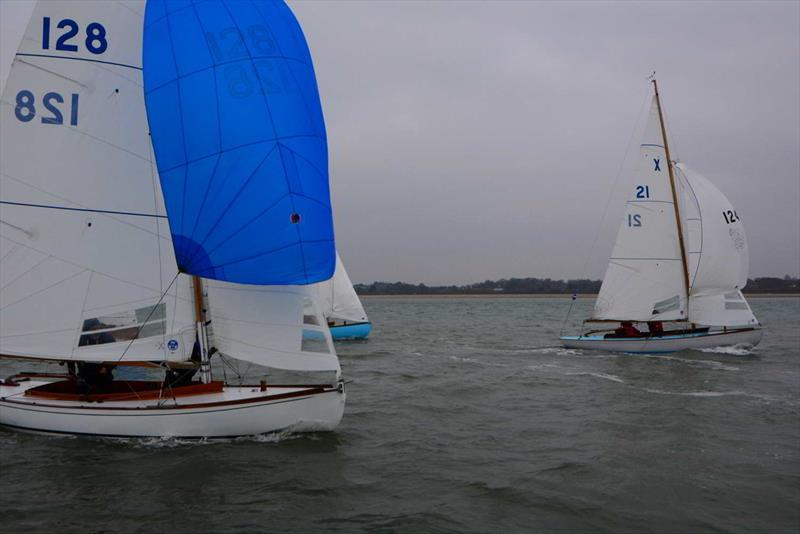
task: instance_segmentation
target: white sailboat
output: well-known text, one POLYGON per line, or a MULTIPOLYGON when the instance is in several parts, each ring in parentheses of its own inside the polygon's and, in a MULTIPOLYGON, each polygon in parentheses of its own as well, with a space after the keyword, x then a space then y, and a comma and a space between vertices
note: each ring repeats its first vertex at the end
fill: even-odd
POLYGON ((366 339, 371 331, 372 325, 356 292, 338 253, 337 252, 335 273, 332 278, 316 285, 320 304, 334 340, 366 339))
POLYGON ((643 353, 664 352, 735 345, 754 346, 761 340, 762 331, 741 291, 747 281, 749 257, 744 229, 738 214, 725 196, 705 177, 671 160, 657 85, 653 79, 654 95, 640 151, 639 167, 617 238, 592 316, 587 322, 610 322, 622 324, 617 330, 596 329, 579 336, 562 336, 564 347, 643 353), (648 330, 641 331, 635 324, 648 322, 648 330), (664 330, 663 323, 673 324, 673 328, 664 330))
POLYGON ((0 425, 29 431, 110 436, 232 437, 281 430, 332 430, 342 418, 346 398, 338 359, 312 284, 331 276, 335 254, 327 179, 327 145, 311 59, 299 26, 283 2, 175 4, 155 0, 123 0, 112 2, 40 0, 34 9, 4 88, 0 113, 0 356, 62 363, 65 373, 19 373, 0 381, 0 425), (272 368, 314 372, 324 378, 307 385, 233 384, 211 378, 210 353, 272 368), (223 120, 237 112, 263 116, 272 104, 284 112, 256 123, 270 130, 234 128, 223 120), (165 369, 165 380, 114 380, 120 366, 146 366, 165 369), (264 67, 262 84, 275 82, 277 88, 255 87, 251 69, 264 67), (214 57, 215 38, 237 57, 214 57), (310 141, 283 141, 286 132, 310 141), (282 77, 268 80, 267 65, 282 77), (195 106, 210 100, 217 105, 201 110, 195 106), (169 58, 168 74, 159 60, 169 58), (268 194, 280 196, 271 204, 268 194))

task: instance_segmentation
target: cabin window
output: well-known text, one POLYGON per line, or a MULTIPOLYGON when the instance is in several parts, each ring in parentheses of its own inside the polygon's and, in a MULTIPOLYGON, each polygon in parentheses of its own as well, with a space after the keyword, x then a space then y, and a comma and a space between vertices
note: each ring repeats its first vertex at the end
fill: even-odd
POLYGON ((301 351, 306 352, 322 353, 327 354, 330 352, 326 338, 323 332, 318 330, 303 329, 302 334, 302 338, 301 351))
POLYGON ((303 324, 308 325, 321 326, 318 318, 316 309, 313 304, 312 300, 308 298, 304 299, 303 320, 303 324))
POLYGON ((663 300, 659 302, 655 303, 654 308, 652 312, 653 315, 664 313, 670 311, 679 309, 680 305, 680 298, 677 294, 676 296, 663 300))
POLYGON ((90 318, 84 320, 78 346, 84 346, 119 342, 162 335, 166 334, 166 306, 164 302, 160 304, 112 314, 90 318))

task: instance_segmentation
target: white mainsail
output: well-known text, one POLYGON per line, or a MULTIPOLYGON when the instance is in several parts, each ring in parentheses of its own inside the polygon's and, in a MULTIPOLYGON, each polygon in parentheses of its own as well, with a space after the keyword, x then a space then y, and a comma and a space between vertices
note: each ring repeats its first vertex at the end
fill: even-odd
POLYGON ((146 360, 183 360, 190 356, 194 333, 189 277, 181 276, 169 287, 177 271, 159 184, 152 158, 142 87, 141 52, 144 0, 110 2, 41 0, 36 4, 8 76, 0 107, 0 353, 7 355, 85 361, 146 360))
POLYGON ((595 306, 592 318, 596 320, 685 320, 687 315, 687 299, 674 205, 668 175, 668 166, 660 124, 656 98, 653 99, 640 150, 640 159, 636 176, 608 266, 595 306))
POLYGON ((332 320, 340 320, 348 322, 368 322, 367 315, 356 292, 338 253, 337 254, 335 271, 332 278, 316 285, 320 305, 326 318, 332 320))
POLYGON ((684 190, 686 200, 684 205, 697 207, 698 215, 696 219, 686 216, 690 223, 688 234, 689 249, 693 252, 690 271, 692 278, 689 302, 689 318, 692 322, 709 326, 738 326, 759 324, 740 290, 746 285, 749 267, 749 255, 745 231, 738 213, 724 194, 702 175, 679 164, 674 166, 682 184, 686 186, 684 190))

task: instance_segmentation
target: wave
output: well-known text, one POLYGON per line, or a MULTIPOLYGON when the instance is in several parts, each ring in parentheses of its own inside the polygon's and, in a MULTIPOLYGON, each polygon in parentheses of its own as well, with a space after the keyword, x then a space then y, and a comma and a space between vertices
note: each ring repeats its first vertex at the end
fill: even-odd
POLYGON ((754 354, 754 347, 747 344, 736 344, 738 345, 716 347, 700 349, 701 352, 723 354, 741 356, 745 356, 754 354))
POLYGON ((616 375, 598 372, 569 372, 565 375, 572 376, 590 376, 619 383, 626 383, 623 379, 616 375))
POLYGON ((654 360, 661 360, 678 362, 687 364, 694 366, 708 367, 714 369, 728 371, 739 371, 741 368, 728 365, 722 362, 714 360, 707 360, 684 358, 675 356, 661 355, 649 355, 644 357, 654 360))
POLYGON ((790 405, 796 404, 794 400, 767 395, 751 393, 739 390, 725 391, 714 391, 710 390, 696 391, 671 391, 652 388, 637 388, 646 392, 663 395, 715 398, 728 396, 741 397, 747 397, 771 403, 777 401, 786 403, 790 405))
POLYGON ((99 438, 105 441, 129 444, 134 448, 153 449, 188 447, 236 443, 278 443, 290 440, 304 438, 315 439, 313 434, 300 434, 290 429, 278 432, 229 438, 208 438, 190 439, 172 436, 129 438, 99 438))

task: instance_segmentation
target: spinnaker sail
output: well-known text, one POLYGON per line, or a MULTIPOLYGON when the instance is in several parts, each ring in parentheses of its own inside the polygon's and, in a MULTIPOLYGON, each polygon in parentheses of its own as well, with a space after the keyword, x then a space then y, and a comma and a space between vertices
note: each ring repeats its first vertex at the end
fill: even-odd
POLYGON ((328 160, 326 131, 312 61, 302 30, 288 7, 283 1, 233 2, 204 2, 149 0, 145 14, 144 61, 145 102, 178 265, 181 272, 222 281, 265 285, 310 284, 331 278, 335 264, 335 250, 328 178, 328 160))

